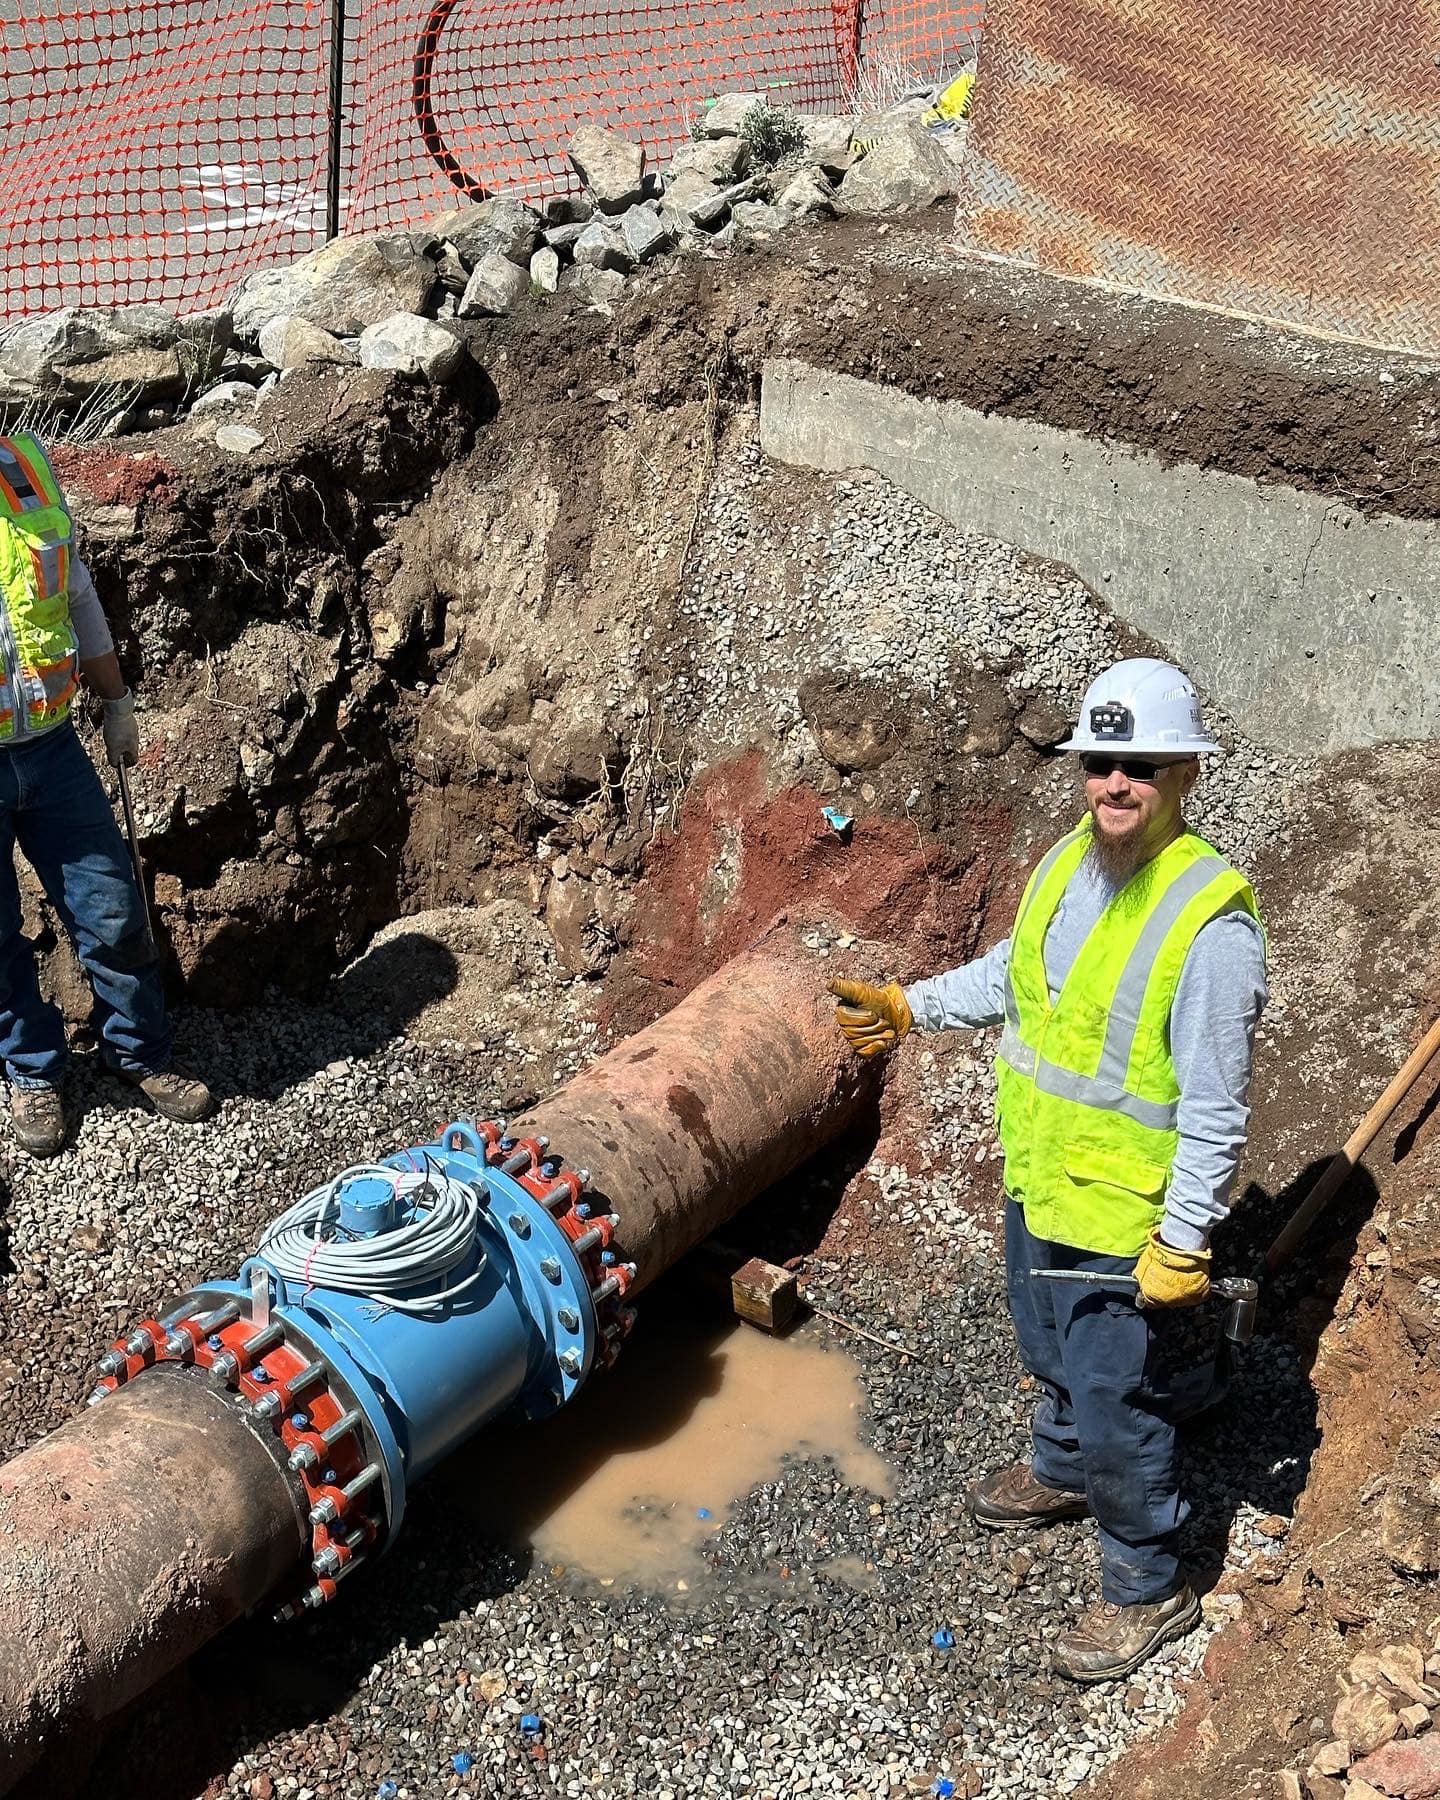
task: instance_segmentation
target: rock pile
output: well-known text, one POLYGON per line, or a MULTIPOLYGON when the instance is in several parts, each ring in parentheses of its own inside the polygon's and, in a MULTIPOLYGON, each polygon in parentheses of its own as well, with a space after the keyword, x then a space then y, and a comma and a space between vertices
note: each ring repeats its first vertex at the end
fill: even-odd
POLYGON ((1286 1770, 1280 1774, 1281 1800, 1325 1800, 1380 1800, 1381 1795, 1424 1800, 1440 1794, 1440 1686, 1440 1639, 1433 1641, 1428 1654, 1415 1644, 1393 1644, 1356 1655, 1338 1680, 1342 1691, 1330 1721, 1330 1737, 1312 1747, 1304 1771, 1286 1770))
POLYGON ((0 408, 36 410, 48 423, 79 420, 87 437, 156 428, 187 412, 216 420, 217 443, 241 455, 259 446, 237 422, 288 372, 307 365, 357 365, 442 383, 455 377, 467 358, 462 322, 506 315, 529 301, 564 292, 607 309, 636 272, 668 256, 720 254, 741 242, 762 240, 800 220, 924 208, 955 192, 966 141, 964 123, 923 124, 927 95, 866 115, 803 114, 772 106, 763 93, 731 93, 716 99, 665 169, 650 169, 644 148, 619 133, 594 125, 577 131, 568 153, 582 187, 532 205, 508 194, 457 207, 419 230, 341 237, 286 267, 251 274, 227 307, 182 318, 157 305, 65 309, 25 321, 0 341, 0 408))

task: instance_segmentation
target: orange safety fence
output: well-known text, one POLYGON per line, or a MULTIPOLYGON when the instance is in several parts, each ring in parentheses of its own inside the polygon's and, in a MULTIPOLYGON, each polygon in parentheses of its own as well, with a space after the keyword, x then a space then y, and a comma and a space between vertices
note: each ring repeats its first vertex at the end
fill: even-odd
MULTIPOLYGON (((330 91, 335 0, 148 0, 108 6, 89 0, 0 0, 5 56, 0 108, 0 218, 6 248, 2 318, 64 305, 158 302, 187 311, 221 301, 249 271, 290 261, 324 241, 332 154, 330 91)), ((656 160, 672 151, 713 96, 750 88, 800 110, 844 110, 897 83, 951 75, 974 50, 984 7, 969 0, 522 0, 367 0, 343 27, 338 225, 355 233, 419 223, 470 193, 509 191, 538 197, 574 186, 565 147, 581 123, 604 123, 638 139, 656 160)))
POLYGON ((3 12, 3 88, 0 92, 4 317, 69 304, 156 302, 197 308, 224 294, 249 267, 303 253, 322 236, 327 138, 327 22, 317 0, 256 0, 227 7, 222 0, 116 0, 7 0, 3 12))

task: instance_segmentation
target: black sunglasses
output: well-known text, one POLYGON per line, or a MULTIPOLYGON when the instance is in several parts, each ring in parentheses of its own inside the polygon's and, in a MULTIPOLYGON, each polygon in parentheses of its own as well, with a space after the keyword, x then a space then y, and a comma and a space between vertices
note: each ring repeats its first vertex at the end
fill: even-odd
POLYGON ((1081 754, 1079 760, 1085 775, 1095 778, 1106 778, 1117 768, 1130 780, 1148 783, 1153 782, 1161 770, 1171 765, 1137 758, 1090 752, 1081 754))

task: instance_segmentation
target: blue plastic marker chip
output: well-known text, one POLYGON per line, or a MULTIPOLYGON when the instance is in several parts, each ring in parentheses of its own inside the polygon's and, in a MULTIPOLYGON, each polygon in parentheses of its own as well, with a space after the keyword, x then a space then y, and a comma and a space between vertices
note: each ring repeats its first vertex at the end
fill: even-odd
POLYGON ((953 1648, 956 1640, 952 1631, 947 1627, 942 1626, 933 1633, 932 1644, 939 1650, 949 1650, 953 1648))

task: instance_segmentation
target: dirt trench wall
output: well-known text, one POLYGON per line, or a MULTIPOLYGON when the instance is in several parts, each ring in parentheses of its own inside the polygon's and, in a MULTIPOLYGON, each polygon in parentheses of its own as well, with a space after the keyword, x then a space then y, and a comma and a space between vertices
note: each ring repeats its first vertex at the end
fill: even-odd
MULTIPOLYGON (((628 889, 661 843, 694 776, 740 749, 758 753, 760 802, 791 784, 810 794, 805 839, 824 831, 818 802, 849 776, 868 732, 903 748, 865 781, 921 841, 930 831, 966 868, 979 826, 989 853, 1005 842, 1048 740, 1016 732, 1017 703, 991 671, 967 700, 978 721, 998 694, 1001 714, 973 736, 1006 770, 977 765, 973 796, 955 778, 942 727, 904 680, 852 693, 831 669, 814 669, 806 731, 783 744, 758 710, 748 744, 676 715, 667 694, 697 655, 695 622, 678 609, 683 577, 695 580, 696 539, 724 529, 701 514, 730 419, 758 397, 764 363, 777 354, 999 415, 1044 423, 1326 495, 1345 485, 1355 507, 1428 517, 1440 492, 1430 389, 1406 372, 1376 388, 1378 364, 1321 347, 1266 344, 1222 321, 1182 318, 956 259, 932 218, 878 229, 855 221, 791 233, 767 249, 636 281, 614 317, 563 300, 466 327, 472 360, 461 383, 436 391, 353 369, 294 374, 260 404, 265 446, 243 459, 219 450, 198 422, 61 457, 90 557, 147 714, 138 799, 162 926, 194 1000, 239 1004, 268 981, 303 992, 403 912, 506 897, 540 913, 571 976, 596 974, 631 931, 628 889)), ((795 871, 763 890, 780 905, 809 884, 795 871)), ((931 912, 930 942, 949 932, 931 912)))

